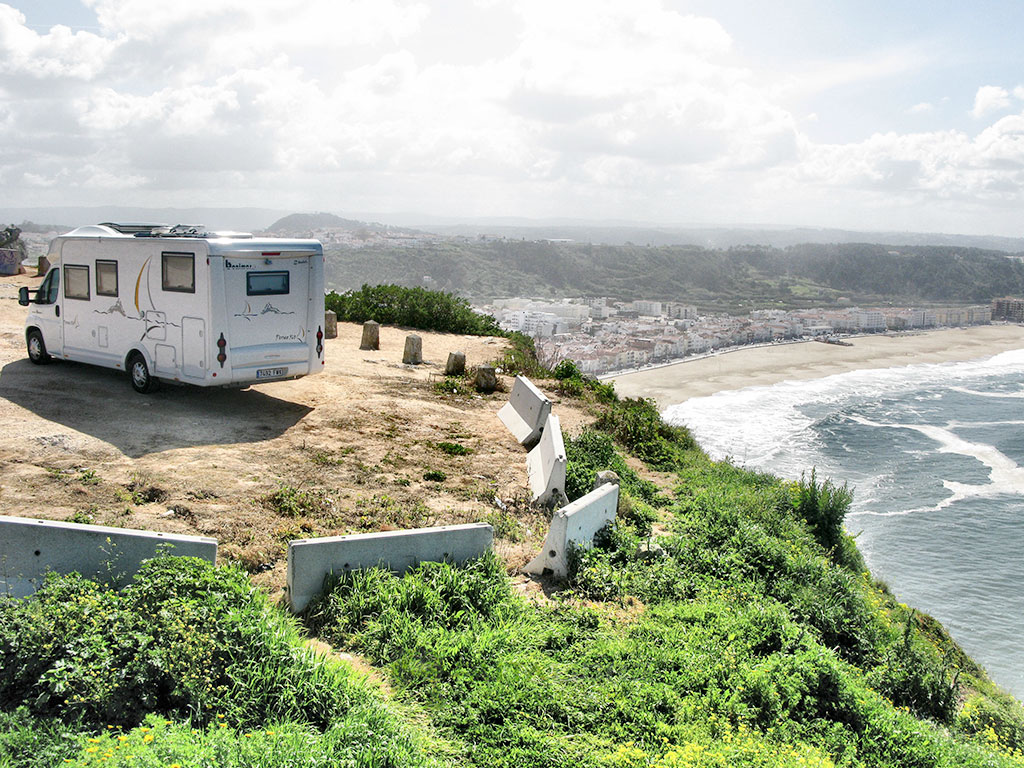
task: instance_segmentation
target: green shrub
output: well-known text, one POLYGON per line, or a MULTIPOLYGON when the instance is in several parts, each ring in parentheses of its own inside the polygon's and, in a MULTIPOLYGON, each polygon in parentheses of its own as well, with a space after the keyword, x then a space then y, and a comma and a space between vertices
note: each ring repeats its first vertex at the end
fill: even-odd
POLYGON ((461 444, 445 441, 437 442, 435 447, 443 453, 453 456, 462 456, 471 454, 473 450, 461 444))
POLYGON ((561 380, 572 379, 582 380, 582 375, 578 367, 574 361, 566 359, 558 363, 552 371, 553 378, 561 380))
POLYGON ((216 568, 203 560, 165 556, 145 562, 130 585, 120 592, 75 575, 49 574, 41 588, 29 598, 0 600, 0 700, 8 707, 23 705, 34 715, 90 724, 136 725, 149 712, 207 722, 218 712, 239 725, 256 724, 283 717, 323 728, 346 711, 352 698, 363 697, 344 667, 325 664, 302 646, 293 621, 271 608, 242 571, 230 566, 216 568))
POLYGON ((852 502, 852 495, 847 486, 837 487, 828 479, 818 483, 816 477, 816 471, 812 469, 809 482, 802 477, 800 481, 794 485, 794 511, 807 522, 820 545, 830 552, 835 561, 857 572, 863 571, 864 564, 860 554, 848 539, 843 530, 843 522, 852 502))
POLYGON ((360 290, 342 293, 330 292, 325 297, 326 309, 336 312, 339 321, 360 323, 373 320, 379 323, 439 332, 475 335, 506 335, 492 317, 476 313, 465 299, 450 294, 417 287, 410 288, 393 285, 380 285, 372 286, 364 284, 360 290))
POLYGON ((423 478, 425 481, 442 482, 447 479, 446 473, 440 470, 428 470, 423 474, 423 478))
POLYGON ((509 346, 500 358, 494 361, 494 366, 509 375, 521 375, 533 378, 550 378, 551 372, 539 362, 534 342, 532 338, 518 331, 508 333, 509 346))
POLYGON ((578 437, 564 439, 567 458, 566 483, 566 494, 571 501, 581 497, 592 489, 598 471, 611 470, 617 473, 620 479, 620 487, 627 493, 649 504, 659 507, 667 505, 668 501, 651 482, 639 477, 616 451, 613 441, 609 436, 591 429, 585 429, 578 437))
POLYGON ((594 426, 610 434, 631 453, 657 469, 670 470, 675 468, 681 452, 699 450, 696 442, 685 427, 669 425, 663 421, 653 400, 640 398, 629 398, 612 402, 602 413, 594 426))

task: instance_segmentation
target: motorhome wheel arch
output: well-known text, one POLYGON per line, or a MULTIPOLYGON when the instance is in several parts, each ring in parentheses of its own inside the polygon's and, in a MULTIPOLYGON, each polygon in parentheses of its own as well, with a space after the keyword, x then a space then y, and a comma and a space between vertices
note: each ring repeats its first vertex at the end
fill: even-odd
POLYGON ((84 226, 53 239, 47 259, 52 264, 38 290, 21 289, 20 302, 29 308, 25 329, 29 359, 40 365, 57 357, 127 371, 135 390, 147 393, 160 379, 203 386, 236 386, 319 373, 324 367, 324 262, 321 242, 309 239, 256 238, 242 233, 211 233, 196 227, 108 224, 84 226))

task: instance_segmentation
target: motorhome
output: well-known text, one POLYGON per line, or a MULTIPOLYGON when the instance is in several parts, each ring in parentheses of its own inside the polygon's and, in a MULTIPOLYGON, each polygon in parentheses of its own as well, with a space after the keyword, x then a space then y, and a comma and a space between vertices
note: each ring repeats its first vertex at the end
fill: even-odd
POLYGON ((293 378, 320 372, 324 365, 324 267, 322 243, 308 239, 255 238, 243 233, 208 232, 198 227, 106 223, 84 226, 53 239, 47 258, 52 265, 38 289, 21 288, 20 303, 30 308, 24 327, 29 359, 39 365, 58 358, 125 370, 136 392, 147 393, 161 380, 204 386, 237 386, 293 378))

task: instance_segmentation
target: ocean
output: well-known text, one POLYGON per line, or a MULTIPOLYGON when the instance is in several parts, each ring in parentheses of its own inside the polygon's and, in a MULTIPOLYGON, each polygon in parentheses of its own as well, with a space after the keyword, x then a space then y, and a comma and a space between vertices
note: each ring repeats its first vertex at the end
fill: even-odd
POLYGON ((794 381, 694 398, 665 410, 666 421, 687 425, 704 448, 715 458, 730 458, 735 464, 797 480, 815 468, 819 479, 827 477, 854 490, 854 501, 846 522, 874 576, 885 581, 898 599, 939 619, 962 646, 1005 689, 1024 700, 1024 349, 970 362, 919 365, 844 373, 810 381, 794 381))

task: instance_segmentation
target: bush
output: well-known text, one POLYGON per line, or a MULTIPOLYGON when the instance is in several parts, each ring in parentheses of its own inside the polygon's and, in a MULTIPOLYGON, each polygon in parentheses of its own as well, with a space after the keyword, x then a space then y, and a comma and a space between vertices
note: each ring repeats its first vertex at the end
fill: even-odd
POLYGON ((654 484, 638 476, 616 451, 612 440, 609 436, 586 428, 578 437, 564 439, 567 458, 566 483, 566 494, 570 501, 580 498, 592 489, 598 471, 611 470, 619 475, 621 488, 627 493, 649 504, 659 507, 667 506, 669 500, 662 495, 654 484))
POLYGON ((698 450, 697 443, 685 427, 669 425, 663 421, 653 400, 641 398, 628 398, 614 401, 602 413, 595 425, 599 429, 609 433, 630 452, 656 469, 669 470, 675 469, 681 451, 698 450))
POLYGON ((532 338, 518 331, 507 334, 510 346, 499 359, 494 362, 496 368, 509 375, 521 375, 533 378, 550 378, 551 372, 539 362, 534 342, 532 338))
POLYGON ((241 726, 259 724, 275 718, 286 718, 323 728, 347 711, 353 697, 366 696, 355 688, 346 668, 327 664, 301 645, 295 622, 269 607, 265 597, 254 589, 246 574, 234 567, 215 567, 199 559, 167 556, 145 561, 132 582, 121 593, 73 574, 63 576, 51 573, 36 594, 22 600, 0 599, 0 700, 7 706, 26 706, 33 715, 91 724, 137 725, 148 712, 207 722, 218 712, 241 726))
POLYGON ((360 290, 341 293, 331 292, 326 295, 325 302, 326 309, 336 312, 339 321, 359 323, 374 320, 379 323, 439 332, 475 335, 506 335, 493 318, 475 312, 466 300, 449 293, 427 290, 420 287, 408 288, 395 285, 380 285, 372 286, 364 284, 360 290))
POLYGON ((815 470, 812 470, 809 482, 803 478, 793 486, 794 494, 794 511, 808 523, 816 539, 822 547, 829 551, 834 561, 858 572, 863 571, 863 559, 843 531, 843 523, 852 501, 852 495, 847 486, 837 487, 828 479, 818 484, 815 470))

